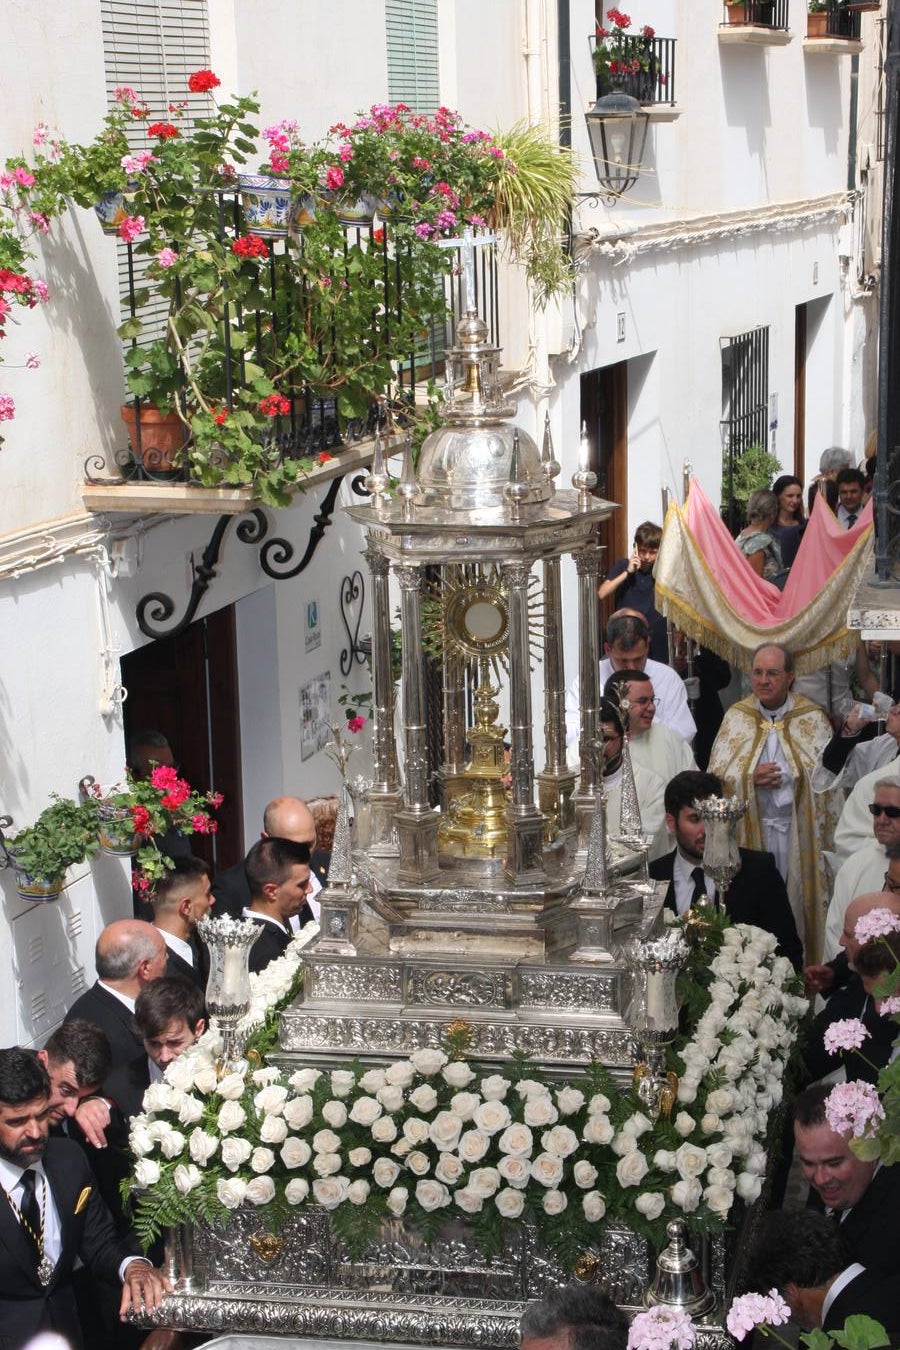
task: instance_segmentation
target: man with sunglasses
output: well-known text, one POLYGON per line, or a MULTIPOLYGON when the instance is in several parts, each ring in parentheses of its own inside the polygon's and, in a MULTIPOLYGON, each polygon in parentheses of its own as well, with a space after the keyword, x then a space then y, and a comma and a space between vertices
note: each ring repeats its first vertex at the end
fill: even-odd
POLYGON ((870 836, 839 868, 835 877, 833 893, 827 912, 823 948, 824 961, 832 960, 840 950, 839 941, 847 907, 856 896, 881 889, 887 865, 886 852, 889 846, 900 843, 900 775, 880 777, 874 785, 874 798, 869 802, 870 836))
MULTIPOLYGON (((873 799, 873 790, 880 780, 895 772, 900 775, 900 705, 895 703, 888 715, 884 735, 858 747, 848 762, 849 767, 854 757, 866 752, 873 757, 877 756, 863 775, 858 778, 844 804, 835 834, 835 849, 842 863, 852 855, 869 837, 871 826, 869 807, 873 799)), ((846 776, 839 781, 844 788, 849 785, 846 776)))

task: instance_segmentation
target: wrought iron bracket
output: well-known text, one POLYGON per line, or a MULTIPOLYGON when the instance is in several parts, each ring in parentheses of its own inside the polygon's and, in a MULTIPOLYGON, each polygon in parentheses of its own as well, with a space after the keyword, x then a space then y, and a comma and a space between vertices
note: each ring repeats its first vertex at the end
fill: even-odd
POLYGON ((356 570, 349 576, 345 576, 341 581, 339 597, 341 619, 347 635, 347 644, 342 648, 339 658, 339 667, 342 675, 348 676, 355 662, 364 665, 371 648, 366 649, 361 645, 359 634, 365 601, 365 583, 362 571, 356 570))
POLYGON ((4 869, 12 865, 12 860, 8 850, 4 831, 13 825, 13 817, 7 814, 0 816, 0 870, 4 869))
POLYGON ((290 565, 294 555, 294 546, 286 539, 278 537, 268 540, 260 550, 260 564, 264 573, 275 580, 290 579, 302 573, 309 565, 332 519, 340 486, 343 480, 343 476, 333 479, 318 511, 314 516, 305 551, 296 565, 290 565))

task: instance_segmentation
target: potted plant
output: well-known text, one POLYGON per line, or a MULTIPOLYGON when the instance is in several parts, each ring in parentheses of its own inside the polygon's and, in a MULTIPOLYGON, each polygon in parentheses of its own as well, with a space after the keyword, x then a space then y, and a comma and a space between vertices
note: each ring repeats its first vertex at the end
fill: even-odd
POLYGON ((652 42, 656 31, 649 25, 644 26, 639 33, 630 33, 631 18, 615 7, 605 12, 609 27, 597 23, 592 56, 597 80, 598 97, 618 88, 644 102, 650 100, 655 80, 654 59, 652 42))
POLYGON ((184 835, 216 833, 217 823, 209 813, 209 808, 216 809, 224 800, 219 793, 198 794, 173 766, 157 766, 152 770, 148 779, 136 779, 126 769, 126 781, 103 790, 92 777, 84 778, 79 786, 82 798, 92 808, 97 846, 107 852, 122 855, 136 854, 135 888, 146 896, 154 883, 173 867, 172 859, 160 848, 160 839, 172 830, 184 835))
POLYGON ((16 888, 22 897, 31 900, 51 900, 58 896, 64 883, 66 869, 71 865, 82 863, 98 850, 96 803, 91 801, 76 802, 53 793, 50 805, 43 810, 32 825, 24 828, 10 839, 4 839, 0 830, 0 845, 7 864, 13 867, 16 879, 16 888))

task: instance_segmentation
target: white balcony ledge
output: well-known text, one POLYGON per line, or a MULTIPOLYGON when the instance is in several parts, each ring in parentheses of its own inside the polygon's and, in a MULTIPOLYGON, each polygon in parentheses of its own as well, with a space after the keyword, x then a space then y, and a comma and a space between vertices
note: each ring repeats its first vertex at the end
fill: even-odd
POLYGON ((790 30, 776 29, 766 26, 747 24, 720 24, 718 30, 718 38, 720 45, 786 46, 793 40, 793 34, 790 30))

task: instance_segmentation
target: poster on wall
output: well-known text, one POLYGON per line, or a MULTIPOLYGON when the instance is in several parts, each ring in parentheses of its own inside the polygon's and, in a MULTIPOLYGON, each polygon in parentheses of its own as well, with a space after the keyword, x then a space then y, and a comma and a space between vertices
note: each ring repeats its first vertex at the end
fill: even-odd
POLYGON ((330 723, 331 719, 331 672, 325 672, 300 687, 300 732, 301 760, 305 761, 328 744, 331 739, 330 723))
POLYGON ((317 600, 312 600, 307 603, 306 612, 306 625, 304 635, 304 650, 307 654, 321 646, 321 631, 319 619, 319 605, 317 600))

